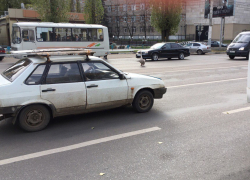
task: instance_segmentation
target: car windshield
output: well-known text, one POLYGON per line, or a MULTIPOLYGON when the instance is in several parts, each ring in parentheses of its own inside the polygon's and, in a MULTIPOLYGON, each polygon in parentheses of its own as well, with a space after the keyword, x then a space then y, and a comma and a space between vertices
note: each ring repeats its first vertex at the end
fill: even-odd
POLYGON ((166 43, 158 43, 150 47, 150 49, 159 49, 166 43))
POLYGON ((31 61, 27 59, 23 59, 21 60, 20 60, 10 67, 3 72, 2 75, 6 78, 11 81, 13 81, 27 68, 30 63, 31 65, 31 61))
POLYGON ((15 44, 20 44, 21 42, 21 34, 20 27, 15 26, 14 28, 13 26, 12 33, 12 43, 15 44))
POLYGON ((248 43, 250 40, 250 34, 239 34, 233 41, 233 43, 248 43))

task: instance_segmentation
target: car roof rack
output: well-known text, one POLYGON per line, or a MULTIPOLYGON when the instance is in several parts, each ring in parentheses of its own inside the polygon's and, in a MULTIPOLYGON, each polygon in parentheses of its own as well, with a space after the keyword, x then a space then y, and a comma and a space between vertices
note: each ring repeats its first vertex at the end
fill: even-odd
POLYGON ((29 50, 15 51, 11 51, 11 54, 14 55, 24 55, 28 57, 40 56, 48 58, 47 59, 47 61, 50 61, 50 56, 55 56, 72 55, 84 55, 86 56, 86 60, 90 60, 88 56, 91 55, 91 56, 96 52, 88 49, 78 48, 59 48, 57 49, 41 49, 29 50))

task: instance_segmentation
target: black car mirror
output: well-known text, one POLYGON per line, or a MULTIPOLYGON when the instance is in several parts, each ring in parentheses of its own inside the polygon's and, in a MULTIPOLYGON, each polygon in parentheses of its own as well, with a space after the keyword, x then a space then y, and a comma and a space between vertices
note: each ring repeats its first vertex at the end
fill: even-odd
POLYGON ((121 80, 125 79, 125 78, 124 74, 119 74, 119 79, 121 80))

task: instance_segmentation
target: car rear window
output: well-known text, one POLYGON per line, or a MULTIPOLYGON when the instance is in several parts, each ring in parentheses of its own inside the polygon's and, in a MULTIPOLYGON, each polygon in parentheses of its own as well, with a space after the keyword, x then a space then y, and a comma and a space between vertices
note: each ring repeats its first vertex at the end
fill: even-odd
POLYGON ((2 74, 4 77, 11 81, 14 81, 28 66, 29 65, 31 64, 31 61, 27 59, 23 59, 16 62, 16 63, 4 71, 2 74))

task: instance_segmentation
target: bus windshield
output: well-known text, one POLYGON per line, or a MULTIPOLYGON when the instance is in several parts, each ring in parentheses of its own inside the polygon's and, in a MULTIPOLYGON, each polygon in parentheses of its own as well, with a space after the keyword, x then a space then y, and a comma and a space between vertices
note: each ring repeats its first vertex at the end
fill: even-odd
POLYGON ((233 41, 233 43, 248 43, 250 40, 250 34, 239 34, 233 41))
POLYGON ((12 30, 12 43, 15 44, 20 44, 21 42, 21 34, 20 27, 14 26, 12 30))

